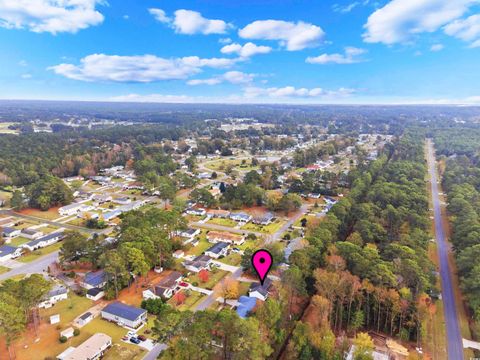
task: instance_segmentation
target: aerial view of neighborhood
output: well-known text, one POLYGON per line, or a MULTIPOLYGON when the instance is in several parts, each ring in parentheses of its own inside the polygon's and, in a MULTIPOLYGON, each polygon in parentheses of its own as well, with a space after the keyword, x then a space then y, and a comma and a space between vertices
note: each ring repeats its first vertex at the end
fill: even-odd
POLYGON ((480 360, 480 59, 480 7, 477 1, 416 0, 350 1, 158 1, 132 2, 89 0, 0 0, 0 329, 0 360, 480 360))

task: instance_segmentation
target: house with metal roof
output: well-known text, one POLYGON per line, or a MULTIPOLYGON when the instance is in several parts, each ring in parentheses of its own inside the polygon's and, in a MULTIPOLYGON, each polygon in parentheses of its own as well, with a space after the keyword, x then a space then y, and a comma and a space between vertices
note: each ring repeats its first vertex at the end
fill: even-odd
POLYGON ((267 213, 262 215, 253 217, 252 222, 255 224, 261 225, 265 226, 270 224, 275 218, 275 215, 271 213, 267 213))
POLYGON ((147 311, 143 309, 131 306, 117 301, 110 304, 105 307, 101 312, 102 318, 116 323, 121 326, 125 326, 133 329, 138 328, 141 324, 147 320, 147 311))
POLYGON ((62 239, 64 237, 63 230, 62 230, 44 236, 34 240, 22 245, 22 247, 29 249, 27 250, 33 251, 56 243, 62 239))
POLYGON ((93 288, 102 288, 106 285, 107 281, 107 274, 102 270, 98 270, 100 271, 86 273, 84 278, 81 284, 85 289, 89 290, 93 288))
POLYGON ((3 227, 2 230, 3 237, 10 239, 14 238, 20 235, 21 234, 21 230, 13 227, 3 227))
POLYGON ((244 223, 247 223, 251 221, 252 220, 252 216, 248 214, 244 213, 233 213, 231 214, 230 215, 230 219, 236 221, 244 223))
POLYGON ((230 244, 229 244, 225 242, 218 242, 211 247, 205 251, 205 255, 207 255, 215 259, 217 259, 222 256, 226 256, 227 255, 230 244))
POLYGON ((0 246, 0 262, 9 260, 14 259, 22 255, 22 249, 20 248, 15 247, 7 245, 2 245, 4 246, 0 246))
POLYGON ((21 234, 20 235, 25 238, 33 240, 41 237, 45 234, 44 233, 38 230, 25 228, 21 230, 21 234))

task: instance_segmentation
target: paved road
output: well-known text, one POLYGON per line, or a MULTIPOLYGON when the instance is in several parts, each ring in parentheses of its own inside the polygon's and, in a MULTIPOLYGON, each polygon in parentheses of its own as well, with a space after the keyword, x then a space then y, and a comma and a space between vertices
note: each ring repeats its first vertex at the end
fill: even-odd
POLYGON ((452 282, 452 272, 449 265, 448 257, 450 249, 445 232, 443 227, 441 209, 439 194, 439 189, 433 145, 430 141, 428 144, 428 166, 431 179, 431 186, 435 225, 435 230, 440 266, 440 273, 442 288, 442 297, 444 305, 444 313, 446 325, 447 347, 449 360, 463 360, 464 356, 461 332, 460 332, 458 316, 456 311, 455 300, 452 282))
POLYGON ((276 232, 270 237, 268 238, 267 239, 266 243, 268 244, 279 241, 281 237, 281 235, 285 233, 289 228, 291 226, 299 219, 307 213, 308 209, 308 205, 303 205, 295 215, 291 218, 276 232))
POLYGON ((219 225, 218 224, 206 223, 194 222, 189 224, 192 225, 192 226, 209 230, 220 231, 228 232, 242 235, 247 234, 254 234, 258 237, 260 237, 266 235, 266 234, 258 232, 248 230, 236 229, 231 227, 219 225))
POLYGON ((162 351, 166 349, 168 345, 164 344, 156 344, 155 347, 144 356, 143 360, 156 360, 162 351))
POLYGON ((0 281, 10 278, 17 275, 23 275, 37 273, 42 274, 48 267, 50 265, 58 260, 58 255, 59 251, 55 251, 29 263, 27 263, 17 268, 10 270, 10 271, 0 275, 0 281))

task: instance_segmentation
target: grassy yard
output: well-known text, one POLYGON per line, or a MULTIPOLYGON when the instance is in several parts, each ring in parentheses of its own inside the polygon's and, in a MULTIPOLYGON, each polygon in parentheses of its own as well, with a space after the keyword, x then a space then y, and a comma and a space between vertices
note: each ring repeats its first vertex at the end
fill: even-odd
POLYGON ((242 163, 242 159, 219 159, 205 163, 205 167, 211 170, 216 171, 224 171, 227 167, 232 166, 238 170, 247 171, 256 170, 260 167, 251 165, 251 160, 245 160, 245 163, 242 163))
POLYGON ((11 240, 12 241, 8 244, 15 247, 19 247, 19 246, 31 241, 32 240, 22 237, 19 236, 11 240))
POLYGON ((273 234, 279 230, 285 223, 284 221, 280 220, 276 220, 270 224, 265 226, 249 223, 243 226, 241 230, 246 230, 264 233, 267 234, 273 234))
POLYGON ((4 266, 0 266, 0 274, 2 274, 7 272, 11 269, 9 268, 4 266))
POLYGON ((181 311, 191 310, 191 311, 195 310, 195 309, 198 305, 206 296, 206 295, 200 293, 195 291, 190 291, 190 295, 185 299, 184 303, 180 305, 176 305, 175 299, 173 298, 168 301, 169 304, 173 307, 181 311))
POLYGON ((235 220, 218 218, 214 218, 207 222, 210 224, 213 224, 222 226, 234 228, 237 224, 237 222, 233 221, 235 220))
POLYGON ((231 253, 231 254, 223 258, 217 260, 228 265, 238 266, 241 262, 242 257, 240 254, 236 253, 231 253))
POLYGON ((93 302, 85 297, 78 296, 72 292, 69 292, 68 299, 59 302, 51 308, 47 309, 42 309, 40 312, 40 316, 46 321, 48 321, 51 315, 60 314, 60 325, 65 326, 72 322, 75 318, 93 306, 93 302))
POLYGON ((194 283, 198 283, 198 287, 200 287, 211 290, 220 280, 228 274, 228 272, 222 270, 216 269, 209 272, 209 277, 208 281, 204 283, 199 279, 198 274, 192 275, 187 279, 188 282, 192 284, 194 283))
POLYGON ((246 295, 248 295, 248 291, 250 287, 251 284, 247 282, 240 282, 239 285, 239 296, 246 295))
POLYGON ((50 220, 54 220, 60 217, 59 213, 58 212, 58 208, 52 208, 47 211, 42 211, 38 209, 29 208, 29 209, 22 210, 20 213, 24 215, 32 216, 43 219, 50 220))
POLYGON ((103 358, 105 360, 138 360, 143 358, 146 352, 147 351, 137 346, 130 345, 128 344, 123 343, 119 344, 115 344, 108 350, 103 358))
POLYGON ((8 129, 8 127, 15 124, 16 123, 8 122, 1 122, 0 125, 0 134, 19 134, 19 132, 18 130, 14 130, 8 129))
POLYGON ((192 255, 196 256, 200 255, 210 247, 214 244, 209 243, 206 239, 204 231, 203 230, 199 237, 200 239, 198 246, 192 247, 185 253, 188 255, 192 255))
POLYGON ((57 243, 52 245, 45 248, 34 251, 27 254, 17 259, 19 261, 24 263, 28 263, 38 259, 40 257, 51 253, 60 249, 63 243, 59 242, 57 243))

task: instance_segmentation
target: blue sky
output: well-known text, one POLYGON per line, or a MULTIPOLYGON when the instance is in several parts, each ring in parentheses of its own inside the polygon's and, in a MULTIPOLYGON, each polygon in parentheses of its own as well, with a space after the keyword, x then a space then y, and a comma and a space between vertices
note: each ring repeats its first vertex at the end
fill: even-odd
POLYGON ((480 104, 480 0, 342 0, 334 1, 280 0, 229 1, 211 0, 184 1, 148 0, 0 0, 0 99, 43 99, 175 102, 292 103, 453 103, 480 104))

